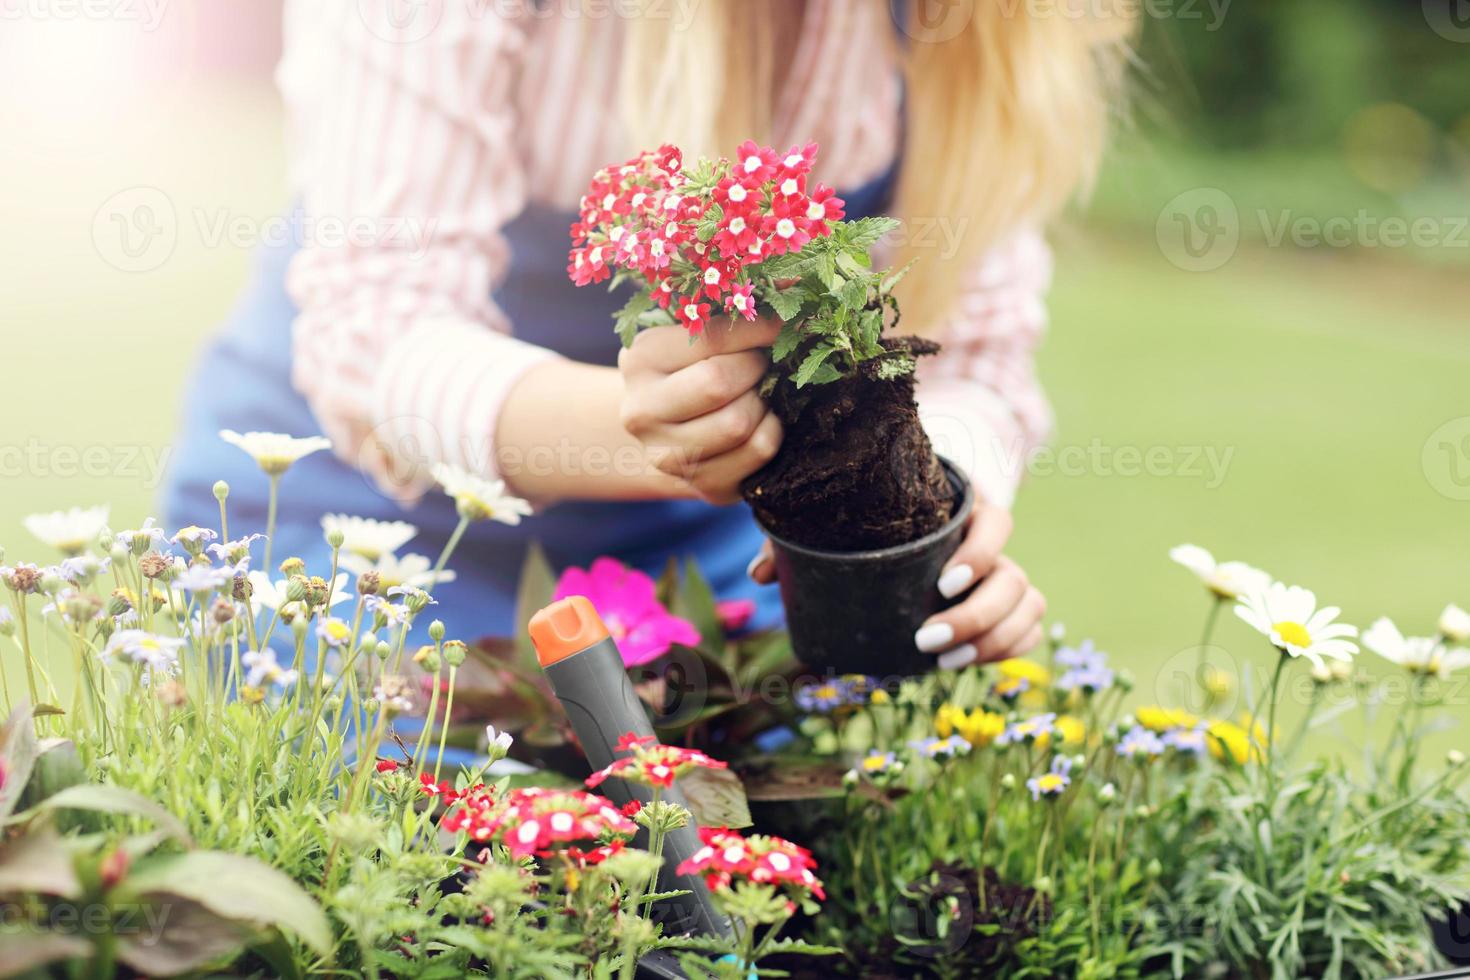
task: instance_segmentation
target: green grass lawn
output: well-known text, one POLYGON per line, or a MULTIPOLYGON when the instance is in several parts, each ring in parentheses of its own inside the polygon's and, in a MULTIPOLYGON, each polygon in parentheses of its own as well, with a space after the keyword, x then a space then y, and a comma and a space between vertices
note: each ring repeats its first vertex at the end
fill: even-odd
MULTIPOLYGON (((1470 504, 1438 492, 1450 475, 1421 461, 1426 440, 1443 424, 1464 415, 1470 336, 1463 328, 1470 287, 1453 271, 1368 252, 1297 251, 1248 242, 1218 271, 1190 274, 1169 263, 1154 242, 1151 219, 1060 233, 1054 323, 1040 366, 1058 413, 1058 465, 1031 477, 1018 502, 1015 550, 1074 637, 1090 634, 1136 676, 1138 702, 1169 696, 1177 665, 1190 663, 1207 602, 1201 589, 1166 557, 1169 546, 1189 540, 1313 589, 1360 626, 1385 613, 1410 632, 1428 631, 1447 600, 1470 606, 1470 504), (1147 458, 1155 475, 1128 475, 1147 458)), ((156 463, 166 457, 179 394, 194 349, 243 284, 249 253, 203 242, 196 228, 181 228, 178 251, 160 270, 144 274, 122 273, 102 262, 91 240, 92 215, 109 194, 141 182, 165 187, 183 215, 196 204, 265 219, 282 203, 274 107, 245 98, 233 114, 199 113, 195 139, 161 165, 156 148, 141 136, 109 160, 107 172, 54 170, 49 160, 25 156, 0 175, 6 204, 28 209, 39 232, 0 242, 0 262, 7 268, 0 361, 7 411, 0 413, 0 446, 9 452, 0 501, 0 537, 11 560, 38 557, 19 522, 32 511, 110 501, 116 527, 132 525, 150 511, 156 463), (69 475, 64 448, 101 447, 112 463, 86 475, 69 475), (10 467, 15 447, 41 446, 43 466, 10 467)), ((1226 615, 1216 638, 1237 666, 1269 664, 1263 643, 1226 615)), ((4 668, 18 679, 15 653, 4 650, 4 668)))

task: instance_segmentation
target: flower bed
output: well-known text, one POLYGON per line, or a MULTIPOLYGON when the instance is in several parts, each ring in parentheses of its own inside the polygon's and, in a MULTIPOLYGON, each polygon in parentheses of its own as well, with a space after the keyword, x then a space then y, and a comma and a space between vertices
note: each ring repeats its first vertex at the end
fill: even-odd
MULTIPOLYGON (((232 528, 223 485, 220 528, 107 530, 105 511, 47 515, 28 525, 61 555, 57 565, 3 565, 5 657, 24 661, 25 691, 3 691, 11 717, 0 739, 1 975, 77 969, 94 973, 550 977, 637 976, 639 962, 681 961, 689 976, 744 977, 755 962, 802 976, 1087 976, 1378 977, 1427 969, 1441 961, 1427 925, 1470 895, 1463 754, 1436 765, 1420 758, 1420 736, 1442 711, 1446 677, 1466 664, 1464 614, 1447 609, 1437 636, 1410 639, 1381 619, 1361 641, 1410 680, 1392 736, 1357 769, 1300 755, 1307 719, 1280 724, 1275 708, 1287 680, 1310 663, 1314 706, 1331 692, 1372 704, 1380 694, 1354 670, 1355 633, 1309 593, 1186 547, 1175 554, 1216 597, 1208 628, 1227 604, 1277 653, 1274 675, 1237 718, 1156 706, 1124 708, 1132 682, 1098 649, 1055 635, 1046 657, 915 678, 806 677, 780 634, 742 634, 746 607, 717 601, 694 567, 655 580, 606 559, 556 578, 536 559, 526 571, 526 613, 561 592, 593 596, 664 743, 628 736, 615 763, 594 774, 579 762, 565 720, 523 643, 465 644, 433 622, 432 584, 447 571, 452 544, 419 582, 383 587, 381 573, 414 530, 333 516, 324 522, 335 568, 309 570, 287 555, 277 581, 255 566, 272 530, 232 528), (693 820, 703 845, 676 870, 700 876, 733 926, 730 936, 676 936, 663 931, 655 885, 665 835, 693 820), (649 786, 652 802, 619 807, 597 794, 619 779, 649 786), (454 744, 481 753, 468 767, 442 761, 454 744), (506 754, 552 765, 506 772, 506 754), (659 797, 677 784, 688 809, 659 797), (416 729, 395 724, 417 714, 432 720, 416 729)), ((441 472, 464 520, 518 520, 524 509, 497 486, 441 472)), ((304 445, 244 439, 274 484, 304 445)), ((1207 705, 1236 679, 1201 661, 1198 678, 1207 705)))

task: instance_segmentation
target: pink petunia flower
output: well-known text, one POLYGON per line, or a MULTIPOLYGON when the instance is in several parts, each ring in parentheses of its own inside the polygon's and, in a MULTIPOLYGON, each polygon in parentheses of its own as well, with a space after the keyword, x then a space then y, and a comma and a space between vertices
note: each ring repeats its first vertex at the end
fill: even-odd
POLYGON ((724 629, 732 632, 740 630, 748 623, 755 611, 756 605, 754 601, 749 599, 718 600, 715 607, 717 614, 724 629))
POLYGON ((699 644, 700 636, 693 624, 672 614, 658 601, 654 580, 638 570, 628 568, 614 558, 602 557, 595 560, 587 570, 574 567, 566 569, 558 582, 554 597, 557 601, 571 595, 584 595, 591 601, 618 647, 626 666, 636 666, 648 663, 667 652, 673 644, 692 646, 699 644))

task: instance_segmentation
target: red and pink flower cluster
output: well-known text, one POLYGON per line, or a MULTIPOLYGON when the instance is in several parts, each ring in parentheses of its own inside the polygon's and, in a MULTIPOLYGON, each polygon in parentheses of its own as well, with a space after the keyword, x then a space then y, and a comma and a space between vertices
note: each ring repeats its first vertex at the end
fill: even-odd
POLYGON ((779 837, 756 835, 746 838, 727 828, 705 828, 697 831, 704 846, 677 867, 678 874, 699 874, 704 876, 707 885, 713 892, 729 888, 736 879, 790 888, 802 898, 809 894, 818 899, 826 899, 822 884, 814 873, 816 863, 808 850, 779 837))
POLYGON ((695 768, 725 769, 728 765, 698 750, 660 744, 651 736, 638 736, 630 732, 622 736, 616 746, 617 751, 632 751, 631 755, 616 759, 612 763, 588 777, 585 782, 589 788, 595 788, 609 778, 614 777, 652 787, 666 788, 672 785, 675 779, 695 768))
MULTIPOLYGON (((558 845, 578 841, 606 841, 605 846, 611 846, 619 839, 632 838, 637 829, 629 814, 605 798, 581 791, 548 789, 535 787, 515 789, 498 801, 492 791, 483 786, 458 794, 439 825, 451 833, 465 832, 475 842, 500 841, 516 858, 528 855, 546 856, 558 845)), ((589 852, 578 849, 576 857, 583 862, 597 863, 611 853, 600 847, 589 852)))
POLYGON ((577 285, 600 282, 622 269, 643 278, 659 306, 669 310, 692 336, 702 332, 714 309, 750 320, 755 318, 754 282, 748 269, 772 256, 800 250, 811 238, 830 235, 833 223, 844 218, 844 203, 831 188, 816 182, 808 193, 808 178, 819 149, 814 142, 785 153, 747 141, 738 148, 734 160, 715 161, 710 179, 695 183, 684 170, 681 151, 668 144, 598 172, 580 203, 579 219, 572 227, 568 274, 577 285), (713 233, 701 240, 699 228, 718 207, 713 233))

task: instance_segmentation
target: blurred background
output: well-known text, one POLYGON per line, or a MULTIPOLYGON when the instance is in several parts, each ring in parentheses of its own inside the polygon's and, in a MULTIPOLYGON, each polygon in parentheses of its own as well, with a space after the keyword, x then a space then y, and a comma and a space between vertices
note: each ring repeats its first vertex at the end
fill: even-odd
MULTIPOLYGON (((1134 112, 1091 202, 1053 235, 1059 253, 1051 332, 1040 363, 1060 421, 1053 447, 1036 458, 1018 504, 1015 549, 1073 638, 1090 634, 1137 677, 1136 701, 1170 698, 1189 665, 1208 600, 1167 549, 1188 540, 1309 587, 1359 625, 1388 613, 1409 633, 1430 633, 1445 602, 1470 606, 1470 127, 1470 6, 1462 0, 1301 0, 1288 4, 1153 0, 1144 4, 1134 112)), ((27 513, 110 501, 114 527, 134 526, 150 513, 195 349, 226 313, 244 283, 256 244, 283 230, 275 218, 287 208, 280 104, 270 76, 279 51, 280 5, 266 0, 14 0, 0 9, 1 211, 7 233, 0 242, 0 392, 0 536, 10 560, 53 561, 20 527, 27 513)), ((1218 634, 1221 661, 1258 670, 1271 656, 1229 616, 1218 634)), ((7 644, 0 659, 13 672, 16 656, 7 644)))

